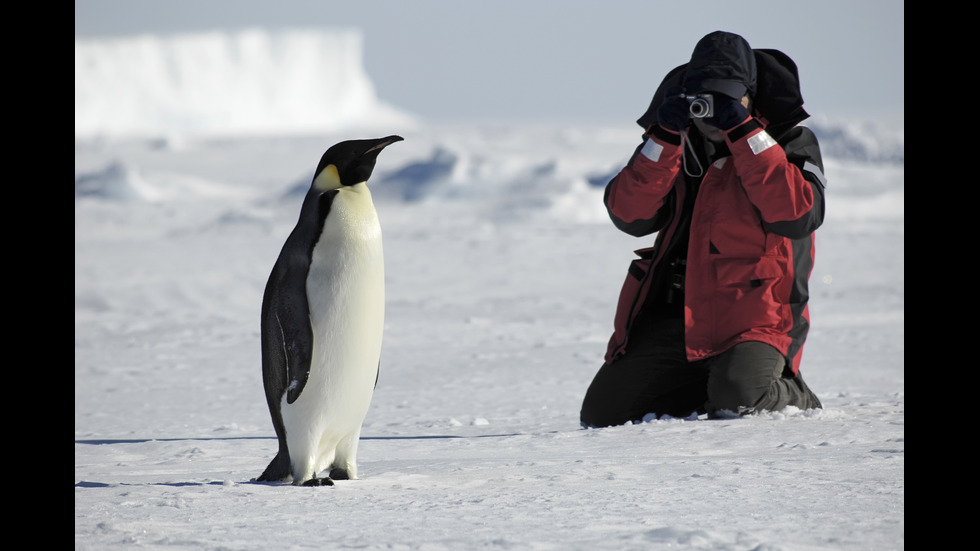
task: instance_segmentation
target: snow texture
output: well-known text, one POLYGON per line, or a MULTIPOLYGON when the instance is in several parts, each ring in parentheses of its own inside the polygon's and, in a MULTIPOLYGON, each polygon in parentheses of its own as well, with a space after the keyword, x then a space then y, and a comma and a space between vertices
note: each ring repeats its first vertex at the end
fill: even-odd
POLYGON ((803 373, 826 407, 817 411, 788 410, 736 419, 667 419, 596 430, 578 426, 580 399, 602 359, 620 286, 634 250, 653 243, 615 231, 601 206, 602 186, 641 141, 636 125, 427 125, 395 115, 373 132, 394 111, 376 99, 360 64, 354 33, 237 34, 76 41, 75 243, 75 549, 502 549, 543 550, 588 549, 855 550, 904 548, 904 149, 902 132, 871 127, 860 121, 814 120, 826 155, 827 220, 817 234, 817 261, 811 280, 812 331, 804 352, 803 373), (407 138, 383 151, 371 183, 385 235, 388 310, 380 380, 362 432, 358 479, 318 489, 254 483, 278 447, 261 388, 259 313, 264 282, 299 212, 301 195, 323 150, 339 140, 392 134, 407 138), (321 73, 283 62, 311 43, 324 49, 312 59, 350 85, 331 85, 321 73), (310 88, 326 94, 321 113, 305 120, 295 106, 319 101, 310 88), (235 96, 223 93, 233 79, 243 79, 235 96), (278 74, 276 91, 258 72, 278 74))

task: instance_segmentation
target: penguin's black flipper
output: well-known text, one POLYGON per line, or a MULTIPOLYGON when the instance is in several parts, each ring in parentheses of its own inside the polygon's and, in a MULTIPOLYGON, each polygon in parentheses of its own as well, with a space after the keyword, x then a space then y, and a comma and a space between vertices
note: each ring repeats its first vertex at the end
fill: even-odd
POLYGON ((295 402, 301 394, 308 380, 310 372, 314 337, 313 330, 310 320, 310 314, 305 292, 305 277, 304 275, 302 300, 297 300, 294 304, 290 304, 279 313, 279 323, 283 324, 281 328, 283 332, 283 349, 286 360, 287 385, 286 390, 287 403, 291 404, 295 402))
POLYGON ((293 403, 301 394, 309 375, 313 345, 313 332, 305 290, 308 262, 294 254, 283 254, 270 279, 263 308, 263 375, 271 409, 278 412, 278 403, 285 392, 289 403, 293 403))

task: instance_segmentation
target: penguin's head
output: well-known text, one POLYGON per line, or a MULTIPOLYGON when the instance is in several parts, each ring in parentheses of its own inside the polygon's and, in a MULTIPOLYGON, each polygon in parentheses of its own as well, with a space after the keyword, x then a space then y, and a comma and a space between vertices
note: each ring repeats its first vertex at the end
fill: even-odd
POLYGON ((313 187, 320 191, 339 189, 343 186, 350 186, 366 182, 372 174, 378 154, 388 145, 403 140, 401 136, 393 135, 384 138, 344 141, 331 146, 322 156, 317 167, 313 181, 313 187))

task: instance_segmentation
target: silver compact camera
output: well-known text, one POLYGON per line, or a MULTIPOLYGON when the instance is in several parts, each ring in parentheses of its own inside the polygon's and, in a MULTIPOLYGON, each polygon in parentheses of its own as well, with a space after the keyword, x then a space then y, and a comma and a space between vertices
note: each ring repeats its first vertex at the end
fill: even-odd
POLYGON ((712 94, 703 94, 689 95, 681 94, 681 97, 685 99, 689 102, 689 111, 691 116, 695 118, 709 118, 714 116, 714 100, 712 94))

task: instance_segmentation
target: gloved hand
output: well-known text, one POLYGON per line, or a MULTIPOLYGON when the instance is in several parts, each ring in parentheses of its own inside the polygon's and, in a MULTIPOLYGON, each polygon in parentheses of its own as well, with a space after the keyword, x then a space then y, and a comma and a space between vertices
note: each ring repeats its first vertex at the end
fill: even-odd
POLYGON ((735 99, 723 94, 714 93, 714 117, 704 119, 706 123, 725 131, 729 130, 745 121, 749 116, 747 108, 743 106, 740 99, 735 99))
POLYGON ((658 123, 660 127, 670 131, 678 133, 688 126, 690 115, 688 101, 682 97, 685 89, 678 87, 673 87, 665 91, 664 100, 657 111, 658 123))

